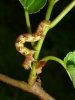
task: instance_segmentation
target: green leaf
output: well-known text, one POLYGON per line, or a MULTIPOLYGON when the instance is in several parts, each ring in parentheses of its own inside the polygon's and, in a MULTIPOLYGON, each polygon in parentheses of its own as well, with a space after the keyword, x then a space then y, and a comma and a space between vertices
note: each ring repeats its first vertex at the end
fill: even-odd
POLYGON ((70 79, 71 79, 74 86, 75 88, 75 51, 71 52, 69 52, 64 59, 64 63, 66 64, 68 75, 69 73, 70 79))
POLYGON ((25 10, 28 11, 29 14, 36 13, 40 11, 40 9, 42 9, 45 5, 47 1, 48 0, 19 0, 19 1, 22 5, 25 10))

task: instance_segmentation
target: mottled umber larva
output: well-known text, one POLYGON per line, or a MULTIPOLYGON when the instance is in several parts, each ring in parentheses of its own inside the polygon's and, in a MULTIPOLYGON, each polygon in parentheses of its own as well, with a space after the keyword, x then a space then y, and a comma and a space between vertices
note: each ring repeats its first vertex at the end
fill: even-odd
POLYGON ((45 20, 43 20, 38 26, 38 27, 35 33, 31 34, 28 34, 24 33, 26 34, 21 34, 17 39, 15 44, 17 51, 21 53, 21 54, 25 56, 25 60, 22 65, 23 65, 24 68, 27 69, 31 68, 31 63, 36 60, 33 58, 33 56, 35 52, 34 50, 31 50, 25 47, 24 44, 26 42, 35 42, 43 38, 44 38, 44 33, 43 35, 44 29, 45 27, 49 27, 50 25, 50 23, 45 20))

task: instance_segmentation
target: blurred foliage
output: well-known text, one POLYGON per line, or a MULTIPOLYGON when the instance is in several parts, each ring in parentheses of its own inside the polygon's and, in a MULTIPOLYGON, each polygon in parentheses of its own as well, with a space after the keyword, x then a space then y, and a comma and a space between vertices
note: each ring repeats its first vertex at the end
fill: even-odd
MULTIPOLYGON (((2 73, 11 77, 15 79, 26 81, 27 81, 28 75, 29 75, 29 71, 24 70, 21 65, 21 64, 25 58, 20 54, 16 51, 15 46, 15 41, 18 36, 23 33, 26 33, 27 31, 24 14, 23 8, 19 2, 18 0, 0 0, 0 73, 2 73)), ((58 57, 62 59, 63 59, 68 52, 73 51, 75 50, 75 8, 73 8, 61 21, 61 22, 57 24, 54 28, 49 31, 44 42, 43 46, 41 51, 40 58, 50 55, 58 57)), ((43 73, 41 74, 40 75, 42 82, 42 87, 50 94, 55 98, 58 100, 74 100, 75 98, 75 91, 73 86, 65 70, 61 65, 56 62, 52 61, 51 61, 47 63, 47 64, 43 69, 43 73)), ((2 82, 0 82, 0 100, 39 100, 38 98, 31 94, 23 91, 14 87, 8 85, 2 82)), ((44 9, 42 9, 39 13, 31 15, 30 16, 31 23, 33 32, 36 30, 38 23, 44 19, 47 7, 47 4, 44 9)), ((51 20, 52 21, 68 4, 72 1, 70 0, 60 0, 55 6, 52 13, 51 20)))

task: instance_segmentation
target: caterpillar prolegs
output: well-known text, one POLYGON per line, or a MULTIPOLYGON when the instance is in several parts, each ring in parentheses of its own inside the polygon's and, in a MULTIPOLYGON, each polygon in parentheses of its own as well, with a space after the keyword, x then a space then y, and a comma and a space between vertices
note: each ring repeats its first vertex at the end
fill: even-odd
POLYGON ((35 52, 34 50, 30 50, 24 46, 24 43, 27 42, 35 42, 43 38, 44 38, 44 33, 43 35, 44 29, 45 27, 49 27, 50 25, 50 23, 45 20, 43 20, 38 26, 38 27, 35 33, 31 34, 28 34, 24 33, 26 34, 21 34, 17 39, 15 44, 17 51, 21 53, 21 54, 25 56, 25 60, 22 65, 24 65, 22 66, 26 69, 32 68, 31 67, 32 62, 36 61, 35 60, 33 57, 33 56, 35 52))

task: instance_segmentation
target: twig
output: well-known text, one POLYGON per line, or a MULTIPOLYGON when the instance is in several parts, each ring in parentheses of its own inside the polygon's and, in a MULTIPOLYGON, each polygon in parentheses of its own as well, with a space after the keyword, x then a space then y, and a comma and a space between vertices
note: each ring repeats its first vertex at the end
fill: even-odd
POLYGON ((40 88, 42 87, 37 83, 33 84, 32 86, 23 81, 19 81, 11 78, 2 74, 0 74, 0 81, 4 82, 13 86, 19 88, 23 90, 31 93, 35 95, 42 100, 56 100, 42 89, 44 88, 40 88))

